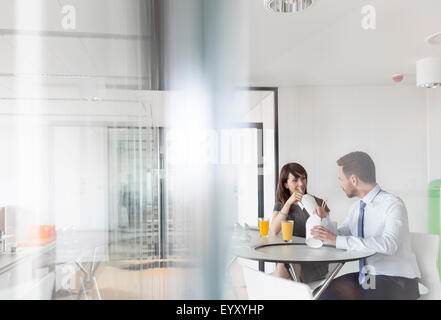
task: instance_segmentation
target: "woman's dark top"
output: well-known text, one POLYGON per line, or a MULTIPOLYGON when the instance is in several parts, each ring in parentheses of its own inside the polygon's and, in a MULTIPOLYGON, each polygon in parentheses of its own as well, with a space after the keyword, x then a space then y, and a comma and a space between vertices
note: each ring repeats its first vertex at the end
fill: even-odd
MULTIPOLYGON (((306 238, 306 222, 309 217, 308 211, 302 209, 297 205, 293 204, 290 208, 288 215, 287 220, 293 220, 294 222, 293 235, 299 237, 306 238)), ((273 211, 281 211, 283 207, 280 202, 276 202, 273 211)), ((320 207, 323 202, 323 200, 313 196, 320 207)), ((326 209, 329 213, 329 209, 326 205, 326 209)))
MULTIPOLYGON (((301 237, 306 238, 306 222, 309 217, 308 211, 302 209, 297 205, 293 204, 290 208, 288 215, 287 220, 294 220, 293 236, 301 237)), ((324 279, 328 271, 328 263, 315 263, 313 264, 301 264, 301 270, 302 268, 301 276, 304 283, 307 283, 319 280, 324 279)), ((276 202, 273 211, 281 211, 283 207, 280 202, 276 202)), ((323 202, 323 200, 313 196, 320 207, 323 202)), ((326 205, 326 211, 330 211, 326 205)))

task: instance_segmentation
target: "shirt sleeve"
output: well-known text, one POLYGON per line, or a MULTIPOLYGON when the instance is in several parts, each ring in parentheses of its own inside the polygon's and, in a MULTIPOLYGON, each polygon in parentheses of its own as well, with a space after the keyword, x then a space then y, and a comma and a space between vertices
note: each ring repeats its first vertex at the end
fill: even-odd
POLYGON ((280 202, 276 202, 274 206, 273 212, 274 211, 281 211, 282 209, 282 204, 280 202))
POLYGON ((336 245, 337 249, 356 250, 370 249, 378 253, 388 255, 393 255, 398 250, 401 236, 403 235, 407 213, 404 203, 400 202, 396 202, 389 207, 389 208, 386 212, 384 224, 384 230, 381 235, 368 238, 360 238, 352 236, 337 236, 336 245))
MULTIPOLYGON (((329 215, 329 214, 321 221, 323 221, 323 226, 330 231, 335 234, 337 234, 337 230, 334 225, 329 215)), ((323 200, 314 196, 314 197, 316 201, 319 206, 322 206, 323 202, 323 200)), ((329 207, 326 204, 325 206, 325 210, 329 213, 330 211, 329 207)))
POLYGON ((323 226, 330 231, 335 234, 336 234, 337 231, 335 227, 334 228, 334 224, 330 218, 330 217, 328 214, 326 217, 322 219, 323 226))
POLYGON ((338 236, 351 236, 352 234, 349 227, 349 223, 351 219, 351 215, 347 216, 342 225, 339 227, 338 228, 335 233, 338 236))

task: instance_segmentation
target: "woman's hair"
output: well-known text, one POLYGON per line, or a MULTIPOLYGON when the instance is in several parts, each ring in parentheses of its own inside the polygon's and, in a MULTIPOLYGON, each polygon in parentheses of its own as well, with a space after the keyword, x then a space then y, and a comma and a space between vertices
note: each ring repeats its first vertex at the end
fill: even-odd
MULTIPOLYGON (((289 163, 284 165, 281 170, 280 175, 277 186, 276 197, 276 201, 280 202, 283 206, 291 195, 289 190, 284 186, 287 182, 290 172, 297 180, 303 174, 307 180, 308 179, 306 170, 300 164, 296 163, 289 163)), ((304 193, 307 193, 306 188, 304 193)))

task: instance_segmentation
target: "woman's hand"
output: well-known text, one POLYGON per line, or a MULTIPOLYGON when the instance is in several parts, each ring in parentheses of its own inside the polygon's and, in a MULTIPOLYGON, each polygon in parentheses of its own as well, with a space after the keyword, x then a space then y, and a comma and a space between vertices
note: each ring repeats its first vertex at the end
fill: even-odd
POLYGON ((289 202, 290 205, 295 204, 296 204, 301 201, 302 198, 304 194, 300 189, 297 189, 294 193, 293 192, 287 202, 289 202))
POLYGON ((324 209, 326 208, 320 207, 316 207, 313 212, 313 214, 314 214, 318 215, 321 219, 325 218, 330 214, 324 209))

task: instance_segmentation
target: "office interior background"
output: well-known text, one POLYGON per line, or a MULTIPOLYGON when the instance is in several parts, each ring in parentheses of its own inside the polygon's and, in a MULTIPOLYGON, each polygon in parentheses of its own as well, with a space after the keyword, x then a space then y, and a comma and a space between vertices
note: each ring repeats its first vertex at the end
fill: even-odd
MULTIPOLYGON (((328 200, 333 220, 342 223, 352 202, 339 187, 336 159, 349 152, 359 150, 369 153, 376 163, 378 184, 384 189, 401 197, 407 206, 410 232, 440 233, 439 190, 441 175, 441 88, 418 88, 416 62, 426 57, 441 57, 440 35, 427 40, 429 36, 441 32, 441 3, 435 0, 373 0, 316 0, 308 10, 294 13, 275 13, 261 0, 0 0, 0 225, 2 229, 0 264, 0 299, 213 299, 236 298, 227 270, 231 240, 239 225, 257 226, 258 217, 271 217, 275 199, 275 190, 280 168, 287 162, 300 162, 308 172, 308 192, 328 200), (367 5, 375 9, 374 28, 362 27, 367 14, 362 11, 367 5), (404 76, 401 82, 391 80, 396 73, 404 76), (430 205, 433 193, 438 206, 430 205)), ((272 272, 275 264, 265 263, 265 272, 272 272)), ((240 261, 257 269, 257 262, 240 261)))

